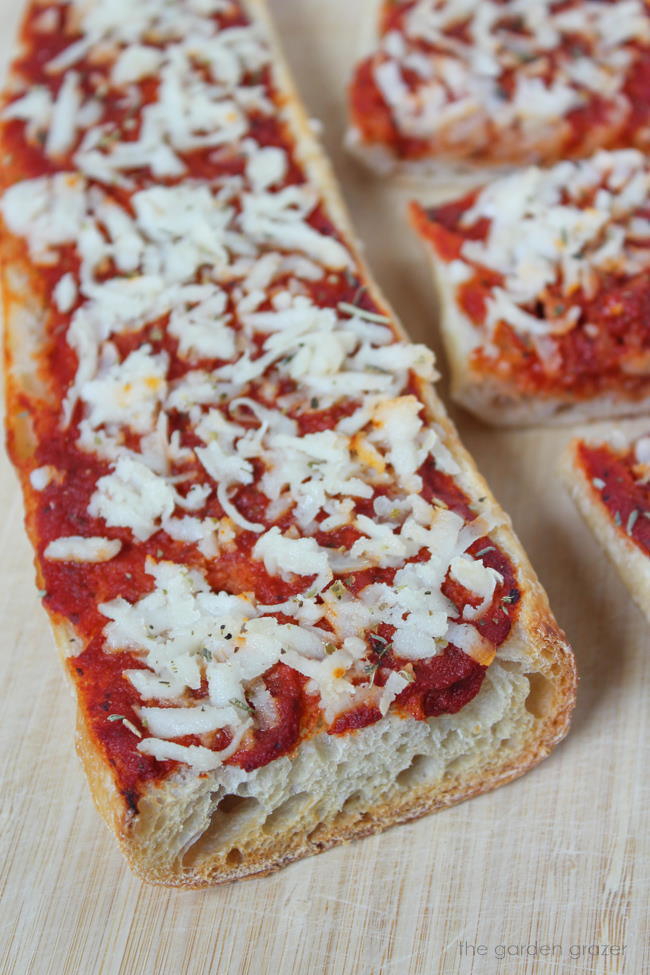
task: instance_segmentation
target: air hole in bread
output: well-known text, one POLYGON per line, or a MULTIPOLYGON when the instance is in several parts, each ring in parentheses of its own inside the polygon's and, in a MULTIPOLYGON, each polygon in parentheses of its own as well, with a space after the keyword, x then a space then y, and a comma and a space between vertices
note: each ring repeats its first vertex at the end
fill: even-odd
POLYGON ((215 852, 227 845, 228 841, 236 837, 247 828, 247 824, 253 818, 260 815, 260 803, 256 798, 228 794, 220 800, 213 812, 208 826, 184 854, 183 863, 185 867, 191 867, 199 860, 211 852, 215 852))
POLYGON ((326 823, 320 823, 308 834, 307 839, 308 842, 314 844, 315 846, 319 846, 320 842, 327 832, 326 823))
POLYGON ((520 660, 510 660, 499 658, 498 661, 499 666, 504 670, 510 673, 522 673, 522 664, 520 660))
POLYGON ((457 775, 465 770, 474 760, 474 755, 461 755, 448 763, 445 770, 445 775, 450 776, 457 775))
POLYGON ((357 790, 350 795, 345 801, 340 812, 350 813, 354 813, 359 803, 362 799, 363 795, 361 791, 357 790))
POLYGON ((232 848, 229 852, 226 858, 226 862, 227 866, 232 867, 239 865, 243 859, 243 855, 241 850, 237 848, 232 848))
POLYGON ((285 828, 291 821, 295 819, 300 809, 305 806, 311 796, 308 792, 301 792, 291 796, 269 814, 262 827, 263 832, 267 834, 279 832, 283 832, 285 828))
POLYGON ((223 797, 218 804, 215 811, 228 816, 239 813, 243 813, 247 809, 251 809, 259 804, 257 799, 250 797, 241 796, 234 794, 228 794, 223 797))
POLYGON ((530 689, 525 702, 525 706, 529 713, 538 718, 542 718, 546 716, 552 708, 555 696, 553 685, 547 678, 540 674, 535 673, 526 675, 529 681, 530 689))
POLYGON ((418 754, 413 757, 410 765, 399 773, 396 780, 398 785, 404 788, 408 788, 421 779, 427 777, 427 775, 436 764, 435 760, 431 756, 424 754, 418 754))

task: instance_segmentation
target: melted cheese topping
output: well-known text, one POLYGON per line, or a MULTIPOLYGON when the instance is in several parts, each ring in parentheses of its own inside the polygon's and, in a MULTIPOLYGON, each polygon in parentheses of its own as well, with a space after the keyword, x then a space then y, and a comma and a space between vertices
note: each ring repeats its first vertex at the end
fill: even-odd
MULTIPOLYGON (((221 28, 217 15, 232 8, 225 0, 76 1, 59 5, 78 27, 73 39, 49 65, 52 90, 17 92, 4 117, 23 120, 28 141, 44 130, 43 148, 58 172, 15 184, 0 203, 6 225, 24 241, 34 264, 55 267, 62 248, 73 248, 76 263, 53 285, 53 301, 70 318, 66 339, 78 362, 59 417, 67 436, 104 467, 88 502, 88 515, 106 525, 107 538, 58 538, 47 547, 46 558, 102 561, 127 545, 140 551, 153 588, 136 601, 119 596, 100 605, 107 651, 131 651, 146 666, 124 672, 144 702, 138 713, 146 733, 136 748, 160 760, 173 759, 207 772, 234 754, 249 729, 273 723, 273 704, 258 679, 280 661, 306 677, 327 722, 358 701, 373 702, 384 714, 412 677, 392 672, 383 687, 375 686, 369 633, 386 620, 395 628, 394 651, 409 661, 440 654, 455 632, 455 644, 485 661, 485 646, 473 625, 453 623, 458 610, 440 591, 450 567, 488 608, 496 576, 466 551, 491 525, 469 526, 441 502, 423 502, 421 466, 430 459, 447 474, 458 472, 442 431, 424 423, 422 405, 411 391, 415 379, 433 379, 433 356, 426 348, 397 341, 387 316, 351 303, 319 305, 308 285, 336 281, 359 271, 354 256, 318 217, 322 195, 296 168, 287 147, 261 145, 254 133, 279 112, 260 79, 269 66, 269 48, 256 25, 221 28), (146 554, 145 543, 158 531, 216 559, 242 542, 258 570, 289 584, 295 593, 279 606, 266 606, 252 593, 214 591, 203 571, 146 554), (101 56, 106 81, 131 108, 121 123, 104 116, 103 100, 80 62, 101 56), (396 570, 395 585, 375 583, 353 597, 340 578, 346 571, 389 567, 396 570), (186 735, 204 735, 227 728, 232 744, 219 751, 173 741, 186 735), (341 407, 330 428, 301 435, 297 416, 341 407), (189 152, 216 152, 209 176, 187 176, 189 152), (238 492, 255 484, 259 522, 238 506, 238 492), (347 553, 329 533, 354 528, 357 540, 347 553), (207 504, 220 506, 222 518, 207 514, 207 504), (207 699, 191 695, 207 685, 207 699)), ((31 473, 35 490, 44 490, 53 474, 43 467, 31 473)))
MULTIPOLYGON (((605 104, 604 115, 616 129, 626 117, 631 105, 622 90, 628 73, 643 46, 650 44, 650 17, 644 0, 624 0, 614 3, 595 0, 503 0, 418 0, 406 14, 400 29, 392 29, 383 36, 372 63, 375 84, 400 133, 407 138, 430 141, 442 155, 465 156, 490 144, 489 131, 513 133, 520 150, 528 144, 543 151, 545 142, 557 133, 562 118, 595 97, 605 104)), ((499 145, 490 149, 498 155, 499 145)))

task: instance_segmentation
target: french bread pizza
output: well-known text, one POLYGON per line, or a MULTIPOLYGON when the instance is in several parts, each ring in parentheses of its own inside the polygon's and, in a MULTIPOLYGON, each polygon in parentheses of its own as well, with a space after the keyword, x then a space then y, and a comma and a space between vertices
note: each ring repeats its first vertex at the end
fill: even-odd
POLYGON ((481 419, 500 425, 563 423, 644 412, 650 408, 650 165, 638 150, 602 151, 585 160, 561 162, 547 169, 531 167, 501 176, 461 197, 433 207, 411 204, 411 218, 431 260, 438 301, 439 321, 451 369, 452 396, 481 419))
POLYGON ((494 788, 520 775, 544 757, 566 732, 576 689, 573 656, 510 524, 466 453, 431 386, 435 365, 428 349, 409 343, 360 257, 332 176, 291 82, 262 0, 46 0, 28 7, 2 110, 2 276, 5 296, 8 444, 22 484, 38 582, 78 705, 78 747, 96 804, 135 871, 148 882, 197 888, 260 873, 494 788))
POLYGON ((562 464, 563 479, 581 514, 619 573, 641 611, 650 621, 650 437, 646 435, 632 438, 614 427, 608 437, 599 439, 574 438, 564 454, 562 464))
POLYGON ((650 4, 645 0, 415 0, 371 0, 376 17, 366 19, 372 35, 357 66, 349 89, 350 125, 347 140, 349 148, 374 170, 443 177, 478 173, 487 167, 496 169, 584 157, 601 148, 637 148, 647 151, 650 145, 650 4))

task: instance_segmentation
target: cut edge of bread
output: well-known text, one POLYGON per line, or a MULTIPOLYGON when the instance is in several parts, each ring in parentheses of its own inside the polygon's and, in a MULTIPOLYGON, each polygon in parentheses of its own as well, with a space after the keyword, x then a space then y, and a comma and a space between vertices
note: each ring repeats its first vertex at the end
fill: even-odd
POLYGON ((110 824, 133 871, 148 882, 196 889, 272 872, 291 862, 414 819, 494 789, 522 775, 547 756, 565 734, 574 698, 573 666, 558 655, 558 633, 541 618, 534 641, 539 660, 497 658, 487 672, 482 692, 456 716, 448 715, 422 722, 390 715, 378 723, 339 739, 322 734, 301 745, 296 753, 248 774, 229 766, 202 777, 183 770, 140 800, 137 814, 128 810, 80 713, 77 744, 99 813, 110 824))
MULTIPOLYGON (((477 507, 501 521, 491 535, 509 556, 516 570, 521 597, 515 624, 488 671, 480 692, 460 713, 422 721, 390 714, 375 725, 340 737, 323 734, 302 743, 295 752, 249 774, 231 765, 200 775, 185 766, 144 793, 136 807, 120 791, 106 756, 92 732, 83 708, 78 705, 77 745, 99 813, 114 832, 134 872, 151 883, 191 888, 210 886, 275 870, 294 860, 404 822, 487 791, 518 777, 543 759, 566 733, 575 699, 576 679, 574 657, 548 606, 547 598, 509 524, 464 447, 432 387, 423 386, 422 393, 431 422, 437 423, 462 470, 456 481, 477 507)), ((12 457, 20 463, 28 533, 36 547, 32 489, 27 475, 37 442, 23 407, 46 399, 49 392, 37 367, 43 344, 44 301, 21 244, 5 232, 2 241, 2 275, 5 322, 6 391, 8 436, 12 457)), ((325 203, 361 265, 371 294, 383 307, 389 308, 362 260, 328 161, 317 143, 284 62, 262 0, 247 0, 248 9, 268 26, 275 58, 275 80, 283 95, 286 120, 297 141, 299 155, 311 178, 322 188, 325 203)), ((72 625, 52 617, 54 638, 64 661, 81 648, 72 625)))
MULTIPOLYGON (((436 155, 427 156, 419 159, 401 159, 385 145, 366 141, 358 127, 350 123, 346 131, 343 142, 346 151, 369 171, 379 177, 392 177, 413 185, 429 194, 433 191, 441 191, 440 199, 452 198, 484 183, 488 180, 514 172, 521 165, 517 163, 505 163, 475 162, 436 155)), ((532 159, 528 164, 534 164, 536 160, 532 159)))
MULTIPOLYGON (((581 443, 597 445, 608 442, 607 437, 595 438, 574 438, 568 445, 561 458, 560 473, 570 495, 582 517, 611 562, 617 570, 633 599, 646 618, 650 623, 650 558, 615 524, 595 487, 587 476, 578 458, 578 451, 581 443)), ((615 448, 620 449, 623 435, 618 429, 611 440, 615 448)))

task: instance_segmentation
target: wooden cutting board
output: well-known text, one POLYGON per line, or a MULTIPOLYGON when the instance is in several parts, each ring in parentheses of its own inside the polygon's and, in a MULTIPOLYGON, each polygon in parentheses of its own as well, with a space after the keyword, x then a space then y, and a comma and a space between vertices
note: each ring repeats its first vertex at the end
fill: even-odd
MULTIPOLYGON (((574 645, 582 677, 571 736, 547 762, 519 782, 438 815, 299 863, 272 877, 199 893, 148 888, 132 877, 94 809, 73 746, 73 706, 34 587, 30 550, 21 529, 22 511, 15 478, 3 459, 0 469, 1 610, 4 628, 0 675, 3 698, 0 725, 0 816, 3 856, 0 865, 0 974, 81 975, 88 973, 154 975, 267 975, 340 975, 460 973, 641 973, 648 970, 648 799, 650 644, 647 628, 616 575, 576 516, 555 475, 558 455, 570 431, 499 433, 456 413, 462 436, 510 514, 550 595, 553 608, 574 645)), ((366 0, 273 0, 287 53, 312 114, 323 121, 324 135, 373 269, 414 337, 437 347, 431 288, 423 255, 404 222, 404 205, 413 189, 374 181, 341 151, 345 85, 357 48, 366 0)), ((17 15, 16 0, 0 0, 0 38, 6 55, 17 15)))

